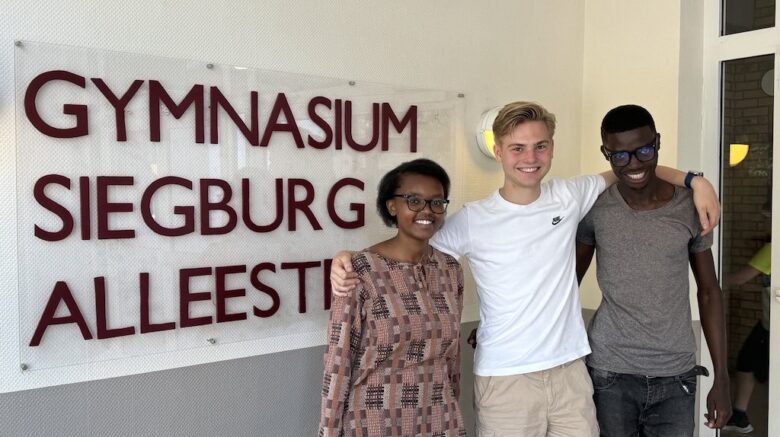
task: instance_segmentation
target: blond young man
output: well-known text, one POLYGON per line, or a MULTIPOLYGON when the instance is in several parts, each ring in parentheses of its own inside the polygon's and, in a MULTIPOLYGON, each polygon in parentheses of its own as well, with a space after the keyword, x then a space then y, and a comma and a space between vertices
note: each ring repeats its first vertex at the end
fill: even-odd
MULTIPOLYGON (((474 403, 479 436, 598 436, 591 381, 582 359, 590 350, 581 314, 575 266, 575 238, 578 224, 603 190, 617 180, 611 171, 600 175, 542 181, 551 166, 554 148, 555 116, 539 104, 528 102, 513 102, 500 111, 493 126, 496 143, 493 150, 505 174, 503 186, 486 199, 466 204, 463 209, 452 216, 430 241, 434 247, 457 258, 465 255, 475 279, 480 300, 480 325, 475 361, 474 403)), ((718 222, 719 208, 713 187, 703 177, 695 177, 693 182, 703 228, 709 231, 718 222)), ((347 292, 355 285, 348 255, 340 252, 334 260, 331 277, 335 294, 347 292)), ((676 170, 658 167, 658 177, 683 186, 685 174, 676 170)))

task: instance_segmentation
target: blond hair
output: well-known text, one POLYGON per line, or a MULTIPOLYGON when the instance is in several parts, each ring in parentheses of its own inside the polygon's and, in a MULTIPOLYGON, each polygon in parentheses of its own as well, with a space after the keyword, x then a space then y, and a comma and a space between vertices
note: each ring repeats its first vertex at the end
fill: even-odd
POLYGON ((494 137, 497 141, 509 134, 519 125, 528 121, 540 121, 544 122, 551 138, 554 134, 556 125, 556 120, 555 115, 539 104, 534 102, 517 101, 505 105, 499 112, 493 124, 493 129, 494 137))

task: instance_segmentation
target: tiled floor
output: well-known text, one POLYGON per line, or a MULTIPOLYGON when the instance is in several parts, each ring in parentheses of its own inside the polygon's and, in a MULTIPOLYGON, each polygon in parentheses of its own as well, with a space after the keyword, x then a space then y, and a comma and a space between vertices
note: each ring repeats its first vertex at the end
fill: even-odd
MULTIPOLYGON (((720 435, 724 437, 746 436, 757 437, 767 437, 767 424, 768 402, 768 384, 764 383, 757 383, 754 390, 751 401, 748 408, 748 415, 754 428, 753 432, 746 434, 742 434, 731 432, 730 433, 724 432, 720 435)), ((734 379, 732 376, 732 386, 734 379)), ((734 390, 732 387, 732 394, 734 390)))

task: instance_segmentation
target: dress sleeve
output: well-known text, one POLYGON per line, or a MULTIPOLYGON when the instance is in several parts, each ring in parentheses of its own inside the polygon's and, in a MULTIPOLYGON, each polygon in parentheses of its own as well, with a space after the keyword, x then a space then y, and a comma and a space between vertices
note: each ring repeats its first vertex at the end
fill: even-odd
POLYGON ((319 437, 342 436, 344 432, 343 427, 344 412, 348 404, 353 378, 353 366, 360 365, 357 361, 363 333, 362 313, 364 292, 362 282, 354 291, 345 297, 336 297, 332 303, 327 333, 327 343, 324 356, 324 363, 320 426, 319 437))
MULTIPOLYGON (((460 394, 460 381, 461 377, 460 368, 461 353, 460 342, 460 334, 455 341, 455 357, 448 367, 449 369, 449 377, 452 388, 453 387, 455 398, 459 400, 460 394)), ((457 312, 459 323, 462 314, 463 304, 464 285, 463 272, 462 268, 458 265, 457 270, 457 312)))

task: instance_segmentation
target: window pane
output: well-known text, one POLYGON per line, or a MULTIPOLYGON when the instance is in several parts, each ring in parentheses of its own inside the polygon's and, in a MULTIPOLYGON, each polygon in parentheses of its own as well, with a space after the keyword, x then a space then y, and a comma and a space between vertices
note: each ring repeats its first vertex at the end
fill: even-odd
MULTIPOLYGON (((757 335, 768 335, 768 313, 764 314, 764 308, 768 309, 769 288, 768 277, 755 268, 767 255, 766 249, 760 251, 770 241, 771 223, 773 102, 774 54, 723 62, 722 106, 722 136, 721 153, 723 218, 722 223, 721 260, 721 273, 726 306, 729 367, 735 395, 735 407, 747 410, 747 416, 754 431, 752 436, 767 436, 768 387, 767 383, 768 349, 763 349, 767 355, 762 356, 760 341, 755 341, 757 335)), ((748 424, 743 420, 740 426, 747 433, 748 424)), ((741 435, 725 432, 724 436, 741 435)))
POLYGON ((771 27, 775 27, 775 0, 723 0, 722 9, 723 23, 721 33, 723 35, 727 35, 771 27))

